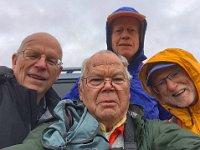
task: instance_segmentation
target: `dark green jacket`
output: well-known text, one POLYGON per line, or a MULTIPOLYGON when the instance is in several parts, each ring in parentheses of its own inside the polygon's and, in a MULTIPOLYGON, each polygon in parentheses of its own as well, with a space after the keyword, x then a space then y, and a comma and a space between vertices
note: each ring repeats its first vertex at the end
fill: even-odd
MULTIPOLYGON (((179 128, 176 124, 165 122, 158 120, 151 120, 143 119, 143 116, 139 115, 137 111, 137 113, 134 111, 140 109, 136 106, 130 106, 127 116, 131 118, 134 123, 135 129, 135 140, 137 145, 137 149, 140 150, 196 150, 200 149, 200 138, 198 135, 192 134, 194 133, 179 128)), ((42 134, 43 130, 45 129, 45 131, 50 131, 44 128, 50 126, 48 125, 50 124, 46 123, 37 128, 31 132, 31 133, 22 144, 11 147, 4 149, 5 150, 25 150, 30 149, 39 150, 43 150, 42 143, 41 144, 42 134)), ((105 147, 103 150, 109 150, 109 144, 106 149, 105 147)), ((64 101, 62 102, 64 106, 66 104, 64 103, 69 103, 64 101)), ((125 125, 125 131, 127 126, 127 122, 125 125)), ((54 125, 59 122, 55 121, 57 122, 52 124, 54 125)), ((62 120, 58 120, 61 122, 62 122, 62 120)), ((89 121, 88 124, 89 126, 89 121)))

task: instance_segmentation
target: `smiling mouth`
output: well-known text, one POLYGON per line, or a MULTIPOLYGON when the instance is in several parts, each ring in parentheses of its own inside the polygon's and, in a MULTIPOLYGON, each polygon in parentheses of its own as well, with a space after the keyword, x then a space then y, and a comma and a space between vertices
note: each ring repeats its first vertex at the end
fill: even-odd
POLYGON ((178 96, 185 92, 186 89, 183 89, 179 91, 176 93, 172 95, 176 97, 178 96))
POLYGON ((45 78, 40 76, 29 74, 29 78, 30 77, 37 80, 43 80, 41 81, 47 80, 45 78))

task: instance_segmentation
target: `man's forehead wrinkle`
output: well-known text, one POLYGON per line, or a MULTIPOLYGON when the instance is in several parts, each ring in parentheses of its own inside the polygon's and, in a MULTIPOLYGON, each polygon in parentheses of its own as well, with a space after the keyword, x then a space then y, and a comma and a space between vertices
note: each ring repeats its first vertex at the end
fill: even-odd
POLYGON ((116 60, 114 60, 109 57, 106 58, 105 56, 102 60, 102 58, 98 59, 97 57, 93 63, 91 63, 91 67, 106 66, 113 66, 120 65, 120 63, 116 60))
POLYGON ((95 63, 90 66, 94 68, 96 67, 107 66, 112 66, 110 67, 115 66, 119 66, 121 64, 117 63, 109 63, 106 62, 102 63, 95 63))
POLYGON ((102 72, 106 73, 105 71, 107 70, 107 73, 111 73, 112 72, 117 69, 117 70, 120 69, 121 71, 121 66, 123 69, 123 64, 117 56, 113 54, 107 53, 101 53, 97 54, 91 57, 88 61, 86 66, 86 70, 85 72, 87 75, 93 73, 98 74, 98 72, 104 73, 102 72))

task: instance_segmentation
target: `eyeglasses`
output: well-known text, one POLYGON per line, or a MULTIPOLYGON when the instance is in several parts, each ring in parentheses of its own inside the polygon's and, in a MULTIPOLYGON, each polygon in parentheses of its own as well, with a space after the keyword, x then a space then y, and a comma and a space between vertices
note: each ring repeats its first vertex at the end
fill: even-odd
MULTIPOLYGON (((24 58, 28 60, 30 60, 36 62, 41 59, 41 58, 43 54, 40 54, 42 53, 36 51, 32 49, 23 49, 25 50, 19 52, 17 53, 22 53, 24 58)), ((60 59, 55 58, 51 56, 45 56, 46 58, 45 60, 47 65, 50 66, 54 66, 61 67, 63 63, 62 62, 60 59)))
POLYGON ((108 78, 99 77, 93 76, 88 76, 87 78, 82 78, 83 81, 85 79, 86 81, 86 85, 91 88, 99 89, 103 88, 106 82, 109 81, 112 86, 115 87, 116 90, 124 90, 124 85, 127 85, 124 83, 127 83, 128 79, 127 80, 124 76, 120 75, 120 76, 113 77, 108 79, 108 78))
POLYGON ((156 93, 159 93, 157 92, 162 91, 166 89, 167 85, 167 79, 172 80, 170 81, 176 82, 180 80, 180 78, 184 76, 185 74, 185 73, 182 69, 178 69, 173 71, 169 74, 169 75, 162 79, 157 82, 154 82, 156 83, 152 85, 153 88, 156 93))

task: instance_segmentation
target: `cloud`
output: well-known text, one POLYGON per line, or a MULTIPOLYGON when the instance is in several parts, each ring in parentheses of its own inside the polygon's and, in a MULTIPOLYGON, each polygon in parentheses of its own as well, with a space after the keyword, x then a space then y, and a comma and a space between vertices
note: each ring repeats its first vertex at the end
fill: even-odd
POLYGON ((144 14, 147 18, 148 24, 145 41, 145 52, 148 57, 165 48, 170 47, 178 47, 183 48, 193 53, 198 60, 200 60, 199 49, 200 45, 199 38, 200 40, 199 20, 200 16, 199 9, 200 2, 197 0, 175 0, 168 0, 162 1, 158 0, 154 0, 154 2, 147 0, 140 1, 122 0, 83 0, 85 1, 77 0, 28 0, 1 0, 0 18, 1 22, 0 27, 0 56, 1 60, 0 65, 3 65, 11 67, 11 56, 19 46, 24 37, 32 33, 42 31, 51 33, 59 40, 63 48, 64 55, 63 56, 64 67, 74 66, 80 66, 83 60, 97 51, 106 48, 105 39, 105 27, 106 17, 119 7, 126 6, 135 7, 139 12, 144 14))

